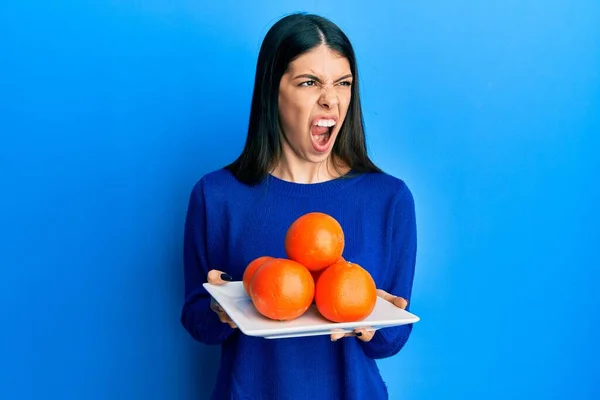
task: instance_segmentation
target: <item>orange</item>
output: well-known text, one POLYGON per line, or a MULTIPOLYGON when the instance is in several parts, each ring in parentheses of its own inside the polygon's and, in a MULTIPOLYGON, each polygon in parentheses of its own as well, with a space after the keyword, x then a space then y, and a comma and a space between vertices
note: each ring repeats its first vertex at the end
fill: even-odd
POLYGON ((371 314, 375 306, 377 299, 376 285, 370 273, 360 265, 346 261, 340 261, 329 267, 322 272, 316 284, 315 293, 315 304, 321 315, 332 322, 354 322, 362 320, 371 314))
POLYGON ((302 265, 294 261, 280 258, 276 258, 267 262, 256 270, 250 284, 250 296, 255 307, 259 313, 268 318, 281 321, 291 320, 299 317, 307 311, 314 298, 315 287, 313 278, 308 270, 302 265))
POLYGON ((244 271, 243 278, 242 277, 244 289, 248 295, 249 293, 249 288, 251 280, 256 270, 267 261, 273 260, 273 257, 267 256, 262 256, 257 258, 256 258, 250 262, 247 266, 244 271))
POLYGON ((319 271, 335 263, 342 255, 345 244, 344 232, 338 221, 329 215, 321 212, 312 212, 301 216, 292 223, 286 232, 285 241, 285 251, 289 259, 296 261, 303 265, 311 271, 319 271))
MULTIPOLYGON (((328 267, 325 268, 317 271, 310 271, 312 276, 315 283, 316 284, 318 279, 320 276, 328 267)), ((342 257, 339 257, 337 261, 335 262, 339 262, 344 261, 346 260, 342 257)))

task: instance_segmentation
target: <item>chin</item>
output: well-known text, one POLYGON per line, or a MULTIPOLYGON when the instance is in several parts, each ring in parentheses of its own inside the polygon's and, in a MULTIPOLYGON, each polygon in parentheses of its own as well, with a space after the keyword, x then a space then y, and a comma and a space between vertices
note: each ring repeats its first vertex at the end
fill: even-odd
POLYGON ((312 151, 307 155, 306 159, 307 161, 318 164, 319 163, 323 163, 325 162, 331 157, 332 153, 331 151, 316 154, 312 151))

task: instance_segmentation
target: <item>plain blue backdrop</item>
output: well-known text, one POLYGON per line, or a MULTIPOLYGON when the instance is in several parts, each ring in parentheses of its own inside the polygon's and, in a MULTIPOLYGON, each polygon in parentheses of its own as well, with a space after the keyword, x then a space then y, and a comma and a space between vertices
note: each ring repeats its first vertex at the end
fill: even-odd
POLYGON ((600 108, 600 3, 594 0, 498 1, 224 1, 21 1, 6 2, 0 10, 0 399, 206 399, 216 376, 218 349, 193 342, 178 321, 183 298, 182 264, 182 232, 189 190, 202 175, 231 161, 240 152, 245 138, 256 56, 265 32, 279 17, 294 11, 313 11, 331 18, 349 34, 358 54, 369 148, 374 159, 385 170, 405 180, 415 195, 419 232, 419 249, 412 311, 421 317, 402 353, 379 363, 393 399, 600 399, 598 280, 600 108))

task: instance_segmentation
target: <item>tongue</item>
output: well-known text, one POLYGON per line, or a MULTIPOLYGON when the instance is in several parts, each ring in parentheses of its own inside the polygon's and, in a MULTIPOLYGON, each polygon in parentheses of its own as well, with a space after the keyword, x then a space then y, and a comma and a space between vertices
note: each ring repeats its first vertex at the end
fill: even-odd
POLYGON ((312 134, 315 135, 321 135, 329 132, 329 128, 328 127, 314 126, 312 130, 312 134))

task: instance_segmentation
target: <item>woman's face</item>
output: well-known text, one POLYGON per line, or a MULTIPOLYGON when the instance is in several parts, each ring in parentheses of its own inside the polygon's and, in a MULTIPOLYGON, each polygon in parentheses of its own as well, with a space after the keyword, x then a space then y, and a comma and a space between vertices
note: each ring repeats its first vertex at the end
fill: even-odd
POLYGON ((291 149, 296 156, 304 160, 312 162, 324 162, 330 154, 339 131, 346 116, 351 97, 352 77, 348 60, 323 44, 302 55, 288 65, 288 69, 281 79, 279 93, 279 116, 283 137, 283 146, 291 149))

